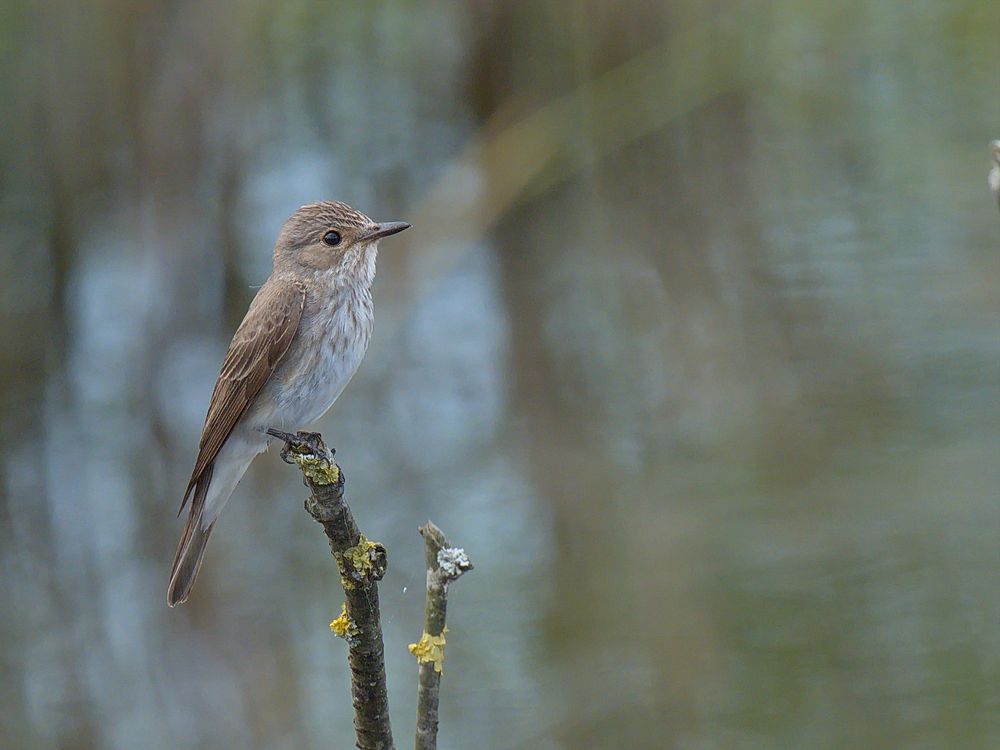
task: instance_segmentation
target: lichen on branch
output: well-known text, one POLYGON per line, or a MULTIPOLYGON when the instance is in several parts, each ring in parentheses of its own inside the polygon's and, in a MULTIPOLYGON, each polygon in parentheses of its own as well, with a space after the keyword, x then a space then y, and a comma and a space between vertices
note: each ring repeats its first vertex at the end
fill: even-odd
POLYGON ((351 619, 347 611, 347 606, 345 602, 342 606, 341 614, 329 624, 330 630, 338 637, 342 638, 350 644, 352 640, 359 632, 357 625, 351 619))
POLYGON ((379 543, 371 541, 361 534, 357 543, 342 552, 333 551, 341 573, 342 583, 345 589, 354 588, 355 584, 367 578, 381 580, 385 572, 385 547, 379 543))
POLYGON ((448 631, 446 626, 440 635, 433 636, 424 631, 418 643, 408 644, 408 650, 416 657, 418 664, 428 663, 433 665, 434 671, 440 674, 443 670, 444 652, 446 641, 444 634, 448 631))

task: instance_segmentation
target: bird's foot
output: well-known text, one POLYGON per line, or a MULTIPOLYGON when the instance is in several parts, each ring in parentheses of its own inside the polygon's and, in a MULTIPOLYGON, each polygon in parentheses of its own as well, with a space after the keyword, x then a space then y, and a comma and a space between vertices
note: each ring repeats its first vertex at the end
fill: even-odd
POLYGON ((267 434, 283 441, 284 443, 279 455, 284 462, 290 464, 296 463, 291 455, 309 455, 331 459, 335 452, 333 448, 327 448, 323 441, 320 433, 303 431, 299 431, 293 434, 272 428, 268 428, 267 434))
POLYGON ((290 464, 295 464, 290 455, 293 443, 297 439, 294 434, 271 428, 267 428, 266 433, 270 436, 283 441, 283 446, 279 454, 283 462, 290 464))

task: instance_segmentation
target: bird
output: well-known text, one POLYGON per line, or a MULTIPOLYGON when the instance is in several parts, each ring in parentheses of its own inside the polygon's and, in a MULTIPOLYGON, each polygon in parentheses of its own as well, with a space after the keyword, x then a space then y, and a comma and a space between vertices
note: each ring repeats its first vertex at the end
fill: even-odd
POLYGON ((1000 140, 993 140, 990 144, 990 151, 993 162, 988 177, 988 184, 996 197, 998 202, 998 207, 1000 207, 1000 140))
POLYGON ((187 521, 177 547, 169 578, 167 601, 171 607, 186 601, 201 567, 208 542, 220 514, 253 459, 268 448, 268 429, 298 428, 318 419, 332 406, 356 372, 366 352, 373 329, 374 311, 371 287, 375 274, 379 240, 409 228, 408 222, 378 222, 340 201, 324 201, 300 207, 284 224, 274 247, 271 274, 255 295, 228 348, 210 400, 194 466, 177 515, 189 504, 187 521))

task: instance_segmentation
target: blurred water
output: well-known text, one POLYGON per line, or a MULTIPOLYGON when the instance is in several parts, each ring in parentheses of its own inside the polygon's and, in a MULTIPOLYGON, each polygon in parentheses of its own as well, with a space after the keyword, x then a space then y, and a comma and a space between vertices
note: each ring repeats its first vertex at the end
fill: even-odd
POLYGON ((354 743, 345 648, 326 628, 340 607, 336 576, 320 531, 301 510, 301 481, 272 454, 256 461, 221 523, 191 602, 166 609, 166 574, 180 524, 174 517, 224 346, 268 270, 269 249, 282 221, 298 204, 332 196, 415 228, 381 250, 375 341, 360 373, 319 428, 337 449, 361 527, 391 550, 381 594, 396 744, 409 745, 417 674, 405 645, 420 636, 424 558, 416 527, 430 516, 471 553, 477 569, 454 587, 442 701, 441 748, 897 748, 994 747, 1000 744, 1000 583, 996 577, 1000 473, 1000 217, 985 185, 988 141, 1000 133, 996 70, 1000 17, 986 0, 943 3, 624 3, 251 4, 113 1, 98 5, 9 3, 1 12, 3 212, 0 301, 3 447, 0 529, 0 745, 13 748, 346 747, 354 743))

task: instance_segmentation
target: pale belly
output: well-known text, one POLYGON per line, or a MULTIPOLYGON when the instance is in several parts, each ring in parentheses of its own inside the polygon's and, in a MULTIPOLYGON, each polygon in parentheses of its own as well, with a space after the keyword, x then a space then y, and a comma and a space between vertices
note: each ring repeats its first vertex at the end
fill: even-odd
POLYGON ((357 370, 365 352, 359 346, 336 357, 325 353, 316 356, 314 366, 302 371, 294 384, 283 388, 278 395, 274 416, 284 429, 296 429, 304 427, 320 418, 333 405, 357 370))
POLYGON ((318 320, 300 332, 292 346, 291 356, 282 361, 263 390, 262 397, 252 415, 248 415, 254 427, 265 430, 269 427, 291 431, 303 429, 326 413, 340 395, 359 367, 368 347, 371 325, 360 322, 353 316, 335 314, 326 321, 318 320))

